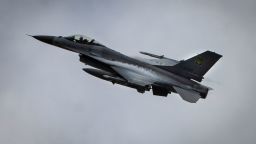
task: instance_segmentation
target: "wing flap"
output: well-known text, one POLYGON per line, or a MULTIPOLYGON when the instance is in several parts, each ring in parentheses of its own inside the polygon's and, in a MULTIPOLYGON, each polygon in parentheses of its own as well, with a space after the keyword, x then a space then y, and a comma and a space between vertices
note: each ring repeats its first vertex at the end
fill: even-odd
POLYGON ((182 99, 186 101, 191 103, 195 103, 201 98, 200 94, 194 91, 184 89, 177 87, 173 86, 175 87, 173 87, 181 97, 182 99))

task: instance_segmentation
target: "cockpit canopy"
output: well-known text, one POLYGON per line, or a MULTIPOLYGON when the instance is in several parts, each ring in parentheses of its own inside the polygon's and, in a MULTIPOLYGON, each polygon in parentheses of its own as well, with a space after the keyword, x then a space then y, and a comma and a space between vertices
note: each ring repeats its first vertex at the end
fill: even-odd
POLYGON ((66 38, 68 40, 82 44, 94 45, 99 46, 105 46, 103 45, 91 38, 83 35, 74 35, 72 36, 63 37, 66 38))

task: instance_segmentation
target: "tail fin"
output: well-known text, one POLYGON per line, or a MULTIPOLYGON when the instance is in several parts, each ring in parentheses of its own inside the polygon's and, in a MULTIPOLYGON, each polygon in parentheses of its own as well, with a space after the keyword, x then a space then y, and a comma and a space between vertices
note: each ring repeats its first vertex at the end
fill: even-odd
POLYGON ((189 77, 193 79, 201 82, 203 78, 203 77, 208 70, 223 56, 214 52, 208 51, 206 51, 189 59, 181 61, 176 65, 174 67, 183 71, 187 71, 191 77, 189 77))

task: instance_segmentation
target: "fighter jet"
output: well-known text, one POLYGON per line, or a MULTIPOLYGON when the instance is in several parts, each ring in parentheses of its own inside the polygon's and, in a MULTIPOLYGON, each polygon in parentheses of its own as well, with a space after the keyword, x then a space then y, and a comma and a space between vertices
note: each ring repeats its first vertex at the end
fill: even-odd
POLYGON ((186 60, 182 60, 180 61, 168 58, 163 55, 157 55, 145 52, 139 52, 142 54, 152 57, 151 59, 137 58, 130 57, 109 48, 93 39, 83 35, 63 36, 34 35, 34 38, 45 43, 65 49, 79 54, 80 62, 95 68, 84 68, 83 70, 89 74, 99 78, 113 83, 114 84, 118 84, 132 88, 137 90, 138 92, 143 93, 152 89, 153 95, 167 97, 168 94, 174 93, 178 93, 181 97, 184 100, 191 103, 196 103, 200 98, 205 99, 207 95, 210 88, 199 83, 203 80, 205 73, 223 56, 212 51, 206 51, 186 60))

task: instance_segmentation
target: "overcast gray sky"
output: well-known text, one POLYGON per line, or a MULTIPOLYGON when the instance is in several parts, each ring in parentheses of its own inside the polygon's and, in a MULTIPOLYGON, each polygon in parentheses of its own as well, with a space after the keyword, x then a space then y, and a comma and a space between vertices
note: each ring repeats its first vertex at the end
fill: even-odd
POLYGON ((152 144, 168 144, 172 143, 185 144, 190 143, 195 144, 202 143, 206 144, 227 143, 242 144, 240 143, 252 144, 256 143, 256 132, 255 85, 256 26, 256 0, 250 0, 168 0, 164 1, 152 0, 107 1, 65 0, 0 0, 0 46, 0 143, 7 144, 46 144, 80 144, 84 143, 97 144, 139 144, 143 143, 152 144), (146 51, 181 60, 207 50, 212 50, 225 56, 207 73, 204 84, 214 88, 209 94, 206 100, 201 100, 196 104, 191 104, 184 101, 176 94, 169 95, 167 98, 157 97, 148 92, 142 95, 131 89, 115 85, 88 75, 81 70, 86 66, 79 62, 78 55, 40 42, 24 34, 70 35, 75 34, 84 34, 93 38, 111 48, 126 54, 133 56, 139 55, 138 51, 146 51))

